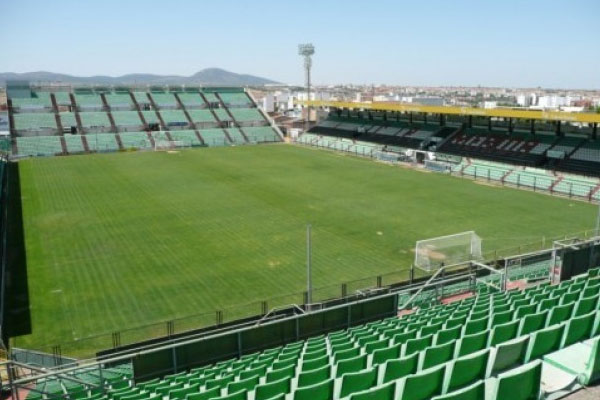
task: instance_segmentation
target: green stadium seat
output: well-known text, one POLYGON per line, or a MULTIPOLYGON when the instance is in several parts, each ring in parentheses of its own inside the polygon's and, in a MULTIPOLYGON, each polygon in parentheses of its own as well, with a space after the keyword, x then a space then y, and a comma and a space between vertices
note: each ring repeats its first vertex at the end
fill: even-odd
POLYGON ((569 319, 566 323, 564 334, 560 343, 560 349, 583 340, 590 338, 594 327, 594 323, 596 319, 596 312, 592 312, 587 314, 569 319))
POLYGON ((448 363, 444 380, 444 386, 443 393, 448 393, 469 385, 476 381, 485 379, 490 352, 488 348, 456 359, 448 363))
POLYGON ((541 376, 542 366, 541 361, 538 360, 506 372, 501 374, 496 378, 491 378, 486 384, 486 400, 501 400, 505 399, 518 400, 536 400, 540 397, 541 376))
POLYGON ((185 399, 188 394, 197 393, 200 389, 200 385, 198 384, 194 384, 196 385, 192 385, 182 388, 173 390, 168 393, 169 399, 181 399, 181 400, 185 399))
POLYGON ((353 372, 357 372, 365 369, 367 365, 368 355, 364 354, 351 358, 347 359, 337 362, 335 376, 339 378, 346 373, 353 372))
POLYGON ((477 333, 468 335, 463 335, 461 339, 458 340, 456 346, 455 357, 460 357, 477 352, 486 348, 488 343, 489 331, 485 331, 477 333))
POLYGON ((364 345, 364 349, 366 353, 371 354, 372 354, 377 350, 379 350, 387 348, 389 344, 389 339, 380 339, 378 340, 374 340, 369 342, 364 345))
POLYGON ((484 318, 474 319, 468 320, 465 325, 463 331, 463 335, 469 335, 482 332, 488 330, 489 321, 489 317, 482 317, 484 318))
POLYGON ((436 346, 432 346, 427 348, 420 353, 419 370, 427 369, 444 363, 452 359, 454 354, 456 341, 452 341, 447 343, 436 346))
POLYGON ((219 378, 215 378, 207 380, 204 386, 208 389, 215 387, 225 388, 228 384, 234 380, 234 376, 235 375, 231 374, 229 375, 223 376, 219 378))
POLYGON ((438 395, 442 393, 443 383, 445 370, 445 366, 438 366, 403 378, 398 382, 397 395, 400 400, 425 400, 429 399, 433 396, 438 395))
POLYGON ((561 323, 565 321, 571 317, 574 307, 574 303, 571 303, 563 305, 558 305, 552 308, 549 313, 546 323, 546 326, 550 326, 561 323))
POLYGON ((361 354, 361 347, 352 347, 353 345, 352 343, 348 343, 348 346, 344 345, 343 347, 338 347, 338 349, 343 348, 343 350, 336 350, 332 347, 332 351, 334 358, 335 362, 348 359, 353 358, 361 354))
MULTIPOLYGON (((227 393, 236 393, 240 391, 252 391, 259 383, 260 376, 256 375, 256 376, 237 381, 231 382, 227 385, 227 393)), ((283 379, 286 377, 282 378, 283 379)))
POLYGON ((437 396, 433 396, 431 400, 480 400, 485 399, 485 382, 482 380, 476 382, 471 385, 455 391, 445 394, 437 396))
POLYGON ((291 387, 291 379, 285 378, 280 380, 258 385, 255 390, 255 400, 266 400, 281 394, 286 394, 290 393, 291 387))
POLYGON ((377 387, 361 392, 351 395, 349 400, 394 400, 396 397, 396 382, 392 382, 385 385, 381 385, 377 387))
POLYGON ((314 351, 308 351, 303 354, 303 360, 306 361, 313 360, 325 356, 329 353, 328 352, 326 347, 320 347, 317 349, 316 347, 314 351))
POLYGON ((524 316, 520 321, 518 332, 517 336, 521 336, 526 335, 543 328, 546 323, 548 315, 548 311, 543 311, 538 313, 524 316))
POLYGON ((417 338, 417 331, 416 329, 412 329, 405 332, 395 334, 392 339, 393 344, 404 344, 409 340, 417 338))
POLYGON ((376 367, 359 372, 344 374, 341 379, 341 385, 339 395, 335 398, 342 398, 357 392, 369 389, 377 384, 378 369, 376 367))
POLYGON ((456 340, 461 336, 462 330, 462 326, 454 326, 454 327, 443 329, 437 332, 434 339, 434 344, 439 345, 447 343, 456 340))
POLYGON ((334 396, 334 379, 329 379, 319 383, 310 386, 300 387, 294 391, 293 396, 293 400, 333 400, 334 396))
POLYGON ((525 357, 529 340, 529 336, 523 336, 501 344, 491 349, 486 375, 488 377, 499 373, 522 364, 525 357))
POLYGON ((307 372, 300 373, 298 376, 298 380, 297 385, 299 387, 311 386, 329 379, 331 376, 331 367, 329 363, 321 368, 311 370, 307 372))
POLYGON ((431 345, 433 341, 433 336, 431 333, 430 335, 418 338, 412 339, 407 340, 402 349, 402 356, 407 356, 420 351, 431 345))
POLYGON ((562 325, 554 325, 538 331, 534 332, 531 334, 524 362, 526 363, 542 357, 549 353, 557 350, 560 348, 561 340, 565 331, 565 326, 561 324, 562 325))
POLYGON ((519 320, 514 320, 514 321, 501 324, 494 327, 491 331, 489 338, 488 346, 493 346, 507 341, 513 339, 517 336, 517 332, 519 327, 519 320))
POLYGON ((247 400, 248 396, 248 394, 247 390, 240 390, 240 391, 233 393, 229 393, 226 395, 215 398, 215 400, 247 400))
MULTIPOLYGON (((581 316, 589 313, 597 309, 598 304, 598 300, 600 297, 600 295, 596 294, 591 296, 585 297, 581 297, 581 298, 576 304, 573 313, 573 317, 581 316)), ((583 296, 583 292, 582 295, 583 296)))
POLYGON ((380 367, 381 371, 379 375, 380 376, 379 383, 386 383, 416 373, 418 368, 419 356, 417 352, 415 354, 402 358, 387 361, 387 362, 380 367))
POLYGON ((400 357, 402 345, 400 344, 397 344, 381 349, 374 351, 372 357, 372 364, 376 365, 381 364, 389 360, 394 359, 400 357))
POLYGON ((517 307, 515 311, 514 318, 519 319, 526 316, 527 315, 535 314, 537 310, 537 304, 530 304, 528 305, 524 305, 517 307))

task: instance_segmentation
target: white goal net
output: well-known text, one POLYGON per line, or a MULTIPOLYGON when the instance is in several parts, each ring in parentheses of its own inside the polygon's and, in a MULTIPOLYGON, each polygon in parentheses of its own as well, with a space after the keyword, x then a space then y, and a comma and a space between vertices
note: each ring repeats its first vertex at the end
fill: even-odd
POLYGON ((423 270, 430 272, 444 266, 454 265, 473 260, 482 260, 482 242, 480 237, 473 231, 461 233, 418 241, 415 247, 415 266, 423 270))

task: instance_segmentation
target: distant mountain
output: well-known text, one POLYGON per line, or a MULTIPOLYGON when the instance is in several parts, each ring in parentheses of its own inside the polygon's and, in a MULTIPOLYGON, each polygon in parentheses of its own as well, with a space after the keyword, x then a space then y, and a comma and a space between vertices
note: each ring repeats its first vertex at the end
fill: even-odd
POLYGON ((193 85, 220 86, 250 86, 279 83, 265 78, 244 74, 239 74, 216 68, 206 68, 188 77, 173 75, 158 75, 137 73, 124 75, 119 77, 99 76, 81 77, 43 71, 22 73, 0 73, 0 84, 5 85, 6 80, 28 80, 32 82, 37 82, 52 83, 57 82, 79 84, 102 84, 106 85, 135 84, 147 84, 154 85, 171 84, 176 85, 180 84, 193 85))

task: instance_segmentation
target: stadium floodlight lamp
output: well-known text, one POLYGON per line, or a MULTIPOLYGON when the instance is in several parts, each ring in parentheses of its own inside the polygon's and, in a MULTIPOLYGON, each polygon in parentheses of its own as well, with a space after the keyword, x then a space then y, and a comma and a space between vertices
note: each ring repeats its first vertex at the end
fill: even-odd
MULTIPOLYGON (((314 55, 315 51, 313 44, 309 43, 298 45, 298 54, 304 58, 305 80, 307 101, 310 101, 310 95, 311 79, 310 72, 312 65, 312 61, 311 56, 314 55)), ((305 129, 308 128, 309 123, 310 119, 310 105, 307 108, 307 113, 305 122, 306 126, 305 129)))

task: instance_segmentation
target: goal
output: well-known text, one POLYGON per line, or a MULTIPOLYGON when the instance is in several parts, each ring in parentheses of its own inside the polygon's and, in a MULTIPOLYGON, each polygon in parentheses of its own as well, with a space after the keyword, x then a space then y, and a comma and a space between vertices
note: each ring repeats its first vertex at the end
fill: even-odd
POLYGON ((159 131, 154 133, 153 131, 152 136, 154 140, 154 151, 167 151, 176 149, 181 148, 191 147, 191 142, 178 140, 170 140, 164 132, 159 131))
POLYGON ((461 233, 439 237, 418 241, 415 247, 415 267, 419 268, 427 272, 431 272, 443 266, 449 266, 482 259, 482 242, 480 237, 473 231, 470 231, 461 233))

